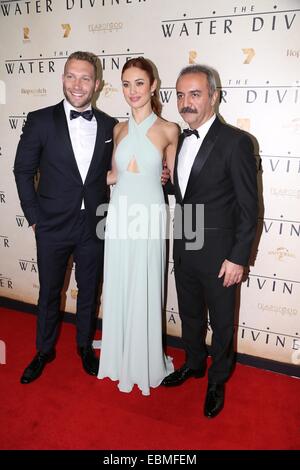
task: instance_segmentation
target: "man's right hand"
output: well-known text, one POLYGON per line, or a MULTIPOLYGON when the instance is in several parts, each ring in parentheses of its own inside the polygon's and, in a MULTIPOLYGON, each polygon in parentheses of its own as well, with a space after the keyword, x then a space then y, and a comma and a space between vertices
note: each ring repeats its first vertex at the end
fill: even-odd
POLYGON ((167 166, 167 164, 165 160, 163 160, 163 168, 161 176, 161 182, 164 187, 166 183, 167 183, 170 178, 170 171, 167 166))

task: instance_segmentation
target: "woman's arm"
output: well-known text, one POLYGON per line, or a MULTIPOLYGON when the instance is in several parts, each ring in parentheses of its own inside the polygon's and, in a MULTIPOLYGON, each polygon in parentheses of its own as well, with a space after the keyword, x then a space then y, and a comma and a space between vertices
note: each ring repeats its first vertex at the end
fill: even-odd
POLYGON ((115 158, 115 154, 118 142, 118 138, 121 130, 123 126, 123 123, 119 123, 114 127, 113 132, 113 137, 114 145, 113 149, 111 166, 111 170, 107 172, 107 185, 111 185, 116 184, 117 180, 117 170, 115 158))
POLYGON ((112 155, 112 159, 111 170, 107 172, 107 185, 111 185, 116 184, 117 180, 117 170, 116 166, 115 157, 116 144, 114 144, 113 154, 112 155))
POLYGON ((171 182, 173 183, 174 166, 175 162, 176 151, 177 147, 178 139, 180 132, 179 128, 176 124, 170 123, 172 125, 168 125, 167 130, 168 144, 166 148, 165 147, 164 155, 168 169, 169 169, 170 173, 171 182))

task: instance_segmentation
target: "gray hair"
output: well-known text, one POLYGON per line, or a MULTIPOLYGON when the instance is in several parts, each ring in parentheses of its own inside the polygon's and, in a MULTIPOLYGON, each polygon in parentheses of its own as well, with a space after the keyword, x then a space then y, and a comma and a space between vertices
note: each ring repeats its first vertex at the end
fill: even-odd
POLYGON ((212 97, 217 88, 215 73, 213 69, 207 66, 205 66, 198 64, 194 64, 185 67, 181 70, 177 79, 177 83, 182 76, 189 74, 197 74, 202 73, 206 75, 208 83, 209 95, 209 97, 212 97))

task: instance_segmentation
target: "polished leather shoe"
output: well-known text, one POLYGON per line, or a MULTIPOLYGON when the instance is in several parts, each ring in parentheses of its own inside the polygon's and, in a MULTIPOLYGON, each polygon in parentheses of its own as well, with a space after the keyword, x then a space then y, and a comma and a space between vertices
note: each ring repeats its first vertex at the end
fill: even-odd
POLYGON ((79 350, 79 354, 81 357, 84 370, 90 375, 96 376, 98 374, 99 364, 99 359, 95 356, 93 348, 90 346, 86 346, 88 347, 80 347, 79 350))
POLYGON ((165 377, 161 383, 162 384, 160 385, 172 387, 170 386, 176 386, 180 385, 185 382, 188 378, 192 377, 199 378, 204 376, 205 374, 205 368, 201 369, 193 369, 189 368, 185 363, 182 367, 176 370, 172 373, 166 377, 165 377))
POLYGON ((212 418, 218 415, 223 408, 224 404, 224 396, 225 388, 224 384, 209 383, 208 386, 207 391, 204 408, 204 415, 209 418, 212 418))
POLYGON ((41 375, 46 364, 50 362, 55 359, 55 351, 52 351, 48 353, 38 352, 33 359, 30 364, 26 367, 20 380, 21 384, 26 384, 30 383, 35 380, 41 375))

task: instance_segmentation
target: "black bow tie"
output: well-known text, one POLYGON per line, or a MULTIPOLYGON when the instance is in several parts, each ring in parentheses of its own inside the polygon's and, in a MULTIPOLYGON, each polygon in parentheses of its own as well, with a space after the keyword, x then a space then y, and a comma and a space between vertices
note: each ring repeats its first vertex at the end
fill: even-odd
POLYGON ((81 116, 85 119, 89 121, 91 121, 93 117, 93 111, 94 110, 91 109, 81 112, 74 110, 70 110, 70 120, 75 119, 80 116, 81 116))
POLYGON ((184 136, 187 137, 192 136, 190 135, 194 135, 198 138, 197 139, 199 138, 199 134, 197 129, 192 129, 194 130, 188 129, 184 129, 183 132, 184 136))

